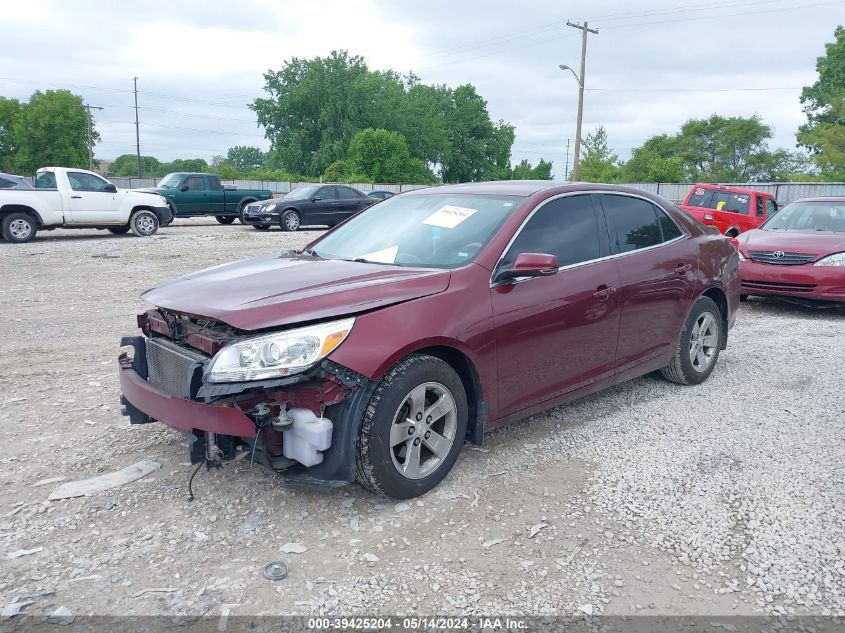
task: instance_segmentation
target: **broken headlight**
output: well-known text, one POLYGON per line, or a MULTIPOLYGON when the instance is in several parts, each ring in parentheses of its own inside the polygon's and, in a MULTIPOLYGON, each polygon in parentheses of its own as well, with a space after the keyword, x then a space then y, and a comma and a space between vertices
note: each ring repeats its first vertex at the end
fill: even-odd
POLYGON ((355 320, 354 317, 336 321, 244 339, 226 346, 213 357, 206 374, 206 380, 213 383, 250 381, 277 378, 301 372, 327 356, 341 344, 351 330, 355 320))

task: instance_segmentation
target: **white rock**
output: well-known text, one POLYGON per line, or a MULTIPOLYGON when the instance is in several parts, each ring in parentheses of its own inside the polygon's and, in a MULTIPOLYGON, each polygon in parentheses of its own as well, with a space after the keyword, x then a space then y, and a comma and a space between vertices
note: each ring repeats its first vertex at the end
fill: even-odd
POLYGON ((282 552, 288 554, 301 554, 308 550, 308 548, 300 543, 296 542, 290 542, 283 545, 281 549, 282 552))

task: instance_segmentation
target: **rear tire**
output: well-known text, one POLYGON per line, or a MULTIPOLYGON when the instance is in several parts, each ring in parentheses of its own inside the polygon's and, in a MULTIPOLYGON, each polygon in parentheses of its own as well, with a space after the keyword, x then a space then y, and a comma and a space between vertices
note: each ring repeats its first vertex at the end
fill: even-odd
POLYGON ((148 237, 156 233, 159 227, 159 220, 154 212, 143 209, 134 213, 130 219, 130 226, 134 235, 141 237, 148 237))
POLYGON ((462 381, 453 368, 440 358, 416 353, 395 365, 378 384, 369 402, 359 429, 356 451, 356 473, 358 482, 375 494, 405 499, 424 494, 442 481, 450 471, 457 459, 465 440, 468 417, 467 401, 462 381))
POLYGON ((126 234, 130 229, 130 225, 124 225, 126 226, 107 227, 107 230, 113 234, 118 235, 126 234))
POLYGON ((237 219, 233 216, 214 216, 217 222, 223 225, 230 225, 237 219))
POLYGON ((4 239, 13 243, 25 243, 31 241, 35 236, 37 232, 37 225, 33 217, 25 213, 12 213, 3 217, 0 223, 0 230, 4 239))
POLYGON ((289 209, 283 213, 280 219, 280 224, 283 231, 296 232, 301 226, 301 219, 299 213, 293 209, 289 209))
POLYGON ((700 384, 708 378, 716 366, 720 350, 723 323, 719 308, 711 298, 702 295, 694 304, 684 324, 678 340, 672 362, 661 370, 662 377, 677 384, 688 385, 700 384))

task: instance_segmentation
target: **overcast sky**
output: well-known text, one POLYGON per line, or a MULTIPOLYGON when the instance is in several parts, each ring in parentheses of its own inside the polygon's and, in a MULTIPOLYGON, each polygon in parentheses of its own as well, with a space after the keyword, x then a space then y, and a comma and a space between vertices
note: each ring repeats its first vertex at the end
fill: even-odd
POLYGON ((280 67, 290 56, 313 57, 341 48, 364 57, 372 69, 413 70, 425 83, 474 84, 487 101, 491 116, 516 125, 513 159, 554 159, 556 177, 563 177, 566 139, 574 139, 577 99, 577 81, 557 65, 579 66, 580 34, 565 21, 587 19, 600 33, 589 37, 584 132, 604 124, 612 146, 624 158, 649 135, 676 132, 685 119, 718 113, 727 116, 759 115, 775 129, 773 145, 793 149, 795 130, 804 120, 799 101, 800 88, 815 81, 815 62, 833 36, 835 25, 845 23, 845 2, 826 0, 710 0, 575 1, 337 0, 150 1, 136 4, 90 1, 0 0, 0 95, 25 99, 36 89, 66 87, 102 109, 94 116, 103 141, 94 151, 100 160, 135 151, 132 79, 138 76, 142 153, 163 159, 201 157, 209 160, 234 145, 269 146, 246 103, 263 94, 263 72, 280 67))

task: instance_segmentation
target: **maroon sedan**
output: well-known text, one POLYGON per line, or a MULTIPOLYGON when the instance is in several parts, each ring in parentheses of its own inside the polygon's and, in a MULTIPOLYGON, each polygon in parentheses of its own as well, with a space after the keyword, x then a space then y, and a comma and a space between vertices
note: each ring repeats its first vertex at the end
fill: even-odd
POLYGON ((845 302, 845 197, 803 199, 787 205, 758 229, 743 233, 737 239, 741 262, 742 295, 781 296, 806 300, 845 302))
POLYGON ((714 235, 663 198, 620 187, 520 181, 444 186, 402 194, 373 206, 320 237, 301 252, 264 256, 219 266, 166 283, 143 296, 156 307, 137 318, 144 335, 122 339, 135 350, 120 357, 124 411, 133 423, 158 421, 188 434, 192 462, 217 464, 241 451, 272 469, 311 480, 358 481, 372 491, 403 499, 422 494, 440 482, 452 468, 465 441, 480 444, 487 430, 655 370, 677 384, 698 384, 712 373, 739 305, 738 254, 725 237, 714 235))

